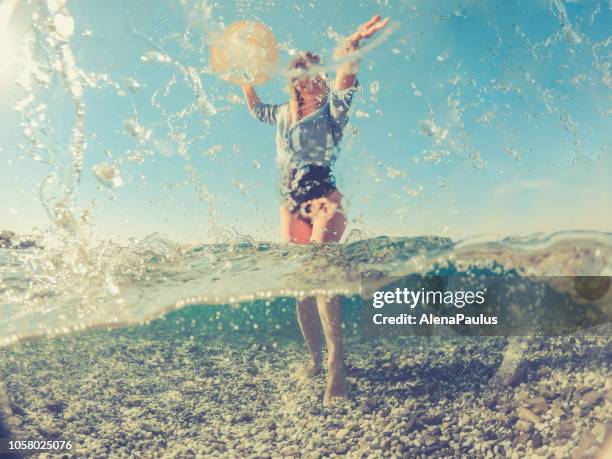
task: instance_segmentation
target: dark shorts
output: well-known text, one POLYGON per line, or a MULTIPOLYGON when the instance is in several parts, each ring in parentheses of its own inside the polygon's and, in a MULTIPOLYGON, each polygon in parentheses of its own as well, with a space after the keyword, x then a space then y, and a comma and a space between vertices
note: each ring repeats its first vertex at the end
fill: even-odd
POLYGON ((286 191, 282 194, 288 203, 290 212, 298 211, 302 204, 311 200, 320 198, 327 195, 336 189, 335 180, 332 174, 330 167, 312 164, 300 169, 291 169, 286 180, 286 191))

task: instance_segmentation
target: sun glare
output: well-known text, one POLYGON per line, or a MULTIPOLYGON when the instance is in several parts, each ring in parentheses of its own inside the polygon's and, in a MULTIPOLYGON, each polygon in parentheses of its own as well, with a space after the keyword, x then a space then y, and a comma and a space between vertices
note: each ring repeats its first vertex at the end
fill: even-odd
POLYGON ((0 78, 4 79, 15 67, 15 54, 16 42, 13 31, 11 30, 10 21, 14 8, 17 4, 17 0, 0 0, 0 78))

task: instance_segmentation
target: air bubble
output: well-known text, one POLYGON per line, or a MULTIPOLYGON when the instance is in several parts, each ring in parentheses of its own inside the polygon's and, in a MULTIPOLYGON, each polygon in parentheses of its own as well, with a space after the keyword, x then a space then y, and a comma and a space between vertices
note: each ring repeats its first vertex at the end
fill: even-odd
POLYGON ((116 166, 105 163, 100 163, 92 167, 92 171, 93 173, 101 184, 109 188, 115 188, 123 186, 123 180, 120 175, 119 171, 116 166))
POLYGON ((378 94, 379 90, 379 83, 376 79, 375 81, 371 82, 370 87, 370 92, 373 96, 374 95, 378 94))
POLYGON ((133 77, 129 77, 125 79, 125 82, 128 88, 131 92, 135 92, 141 89, 141 84, 133 77))

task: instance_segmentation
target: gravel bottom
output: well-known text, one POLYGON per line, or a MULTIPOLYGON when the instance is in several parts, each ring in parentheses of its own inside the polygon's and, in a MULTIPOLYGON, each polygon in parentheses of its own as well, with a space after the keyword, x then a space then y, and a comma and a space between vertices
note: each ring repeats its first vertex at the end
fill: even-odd
POLYGON ((0 350, 0 379, 5 385, 13 413, 13 432, 18 439, 72 439, 79 457, 207 458, 212 457, 488 457, 593 457, 612 432, 612 349, 610 337, 566 337, 527 340, 524 362, 512 376, 509 384, 491 385, 492 377, 500 364, 508 339, 494 338, 403 337, 391 338, 348 338, 345 342, 351 398, 332 408, 323 408, 324 374, 300 386, 289 375, 307 359, 301 338, 272 334, 184 335, 179 328, 142 326, 130 329, 100 330, 62 338, 29 342, 0 350))

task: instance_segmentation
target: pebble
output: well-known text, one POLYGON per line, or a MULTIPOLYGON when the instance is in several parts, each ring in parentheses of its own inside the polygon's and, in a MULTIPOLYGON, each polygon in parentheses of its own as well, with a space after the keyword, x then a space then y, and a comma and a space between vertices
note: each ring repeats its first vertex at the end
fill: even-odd
POLYGON ((163 432, 162 429, 149 422, 142 422, 140 425, 140 429, 146 432, 149 432, 153 434, 159 434, 163 432))
POLYGON ((444 419, 444 415, 442 414, 439 414, 431 416, 425 418, 423 422, 428 425, 438 425, 442 423, 444 419))
POLYGON ((534 425, 530 422, 523 420, 518 420, 515 425, 515 427, 519 430, 517 431, 526 432, 531 432, 533 429, 534 425))
POLYGON ((538 424, 542 422, 542 420, 535 414, 530 410, 526 408, 520 406, 517 410, 517 414, 519 418, 532 423, 534 424, 538 424))
POLYGON ((560 418, 566 415, 563 409, 557 404, 556 404, 552 406, 551 411, 552 416, 556 418, 560 418))
POLYGON ((569 439, 573 433, 575 429, 574 424, 570 421, 562 421, 556 426, 557 438, 562 439, 569 439))
MULTIPOLYGON (((121 330, 96 332, 100 338, 68 338, 66 343, 80 351, 70 358, 70 353, 34 344, 11 360, 4 358, 9 351, 0 348, 0 375, 20 405, 13 411, 28 435, 71 435, 91 457, 151 457, 152 450, 164 457, 334 457, 517 457, 571 457, 580 447, 593 451, 607 433, 610 404, 609 384, 605 384, 605 352, 587 352, 588 371, 583 360, 576 366, 564 356, 576 350, 558 337, 530 360, 551 366, 544 371, 532 367, 534 379, 517 387, 490 388, 486 383, 486 374, 498 364, 498 355, 491 351, 493 339, 474 342, 462 339, 447 348, 443 340, 432 346, 429 339, 407 343, 348 341, 346 348, 352 397, 339 407, 327 408, 320 404, 326 373, 299 387, 289 379, 290 369, 305 359, 303 343, 275 338, 278 349, 239 344, 232 339, 215 340, 197 334, 187 347, 181 337, 164 336, 160 328, 160 338, 150 331, 138 341, 121 330), (389 362, 399 361, 409 372, 387 366, 393 382, 374 365, 380 353, 389 362), (41 369, 32 363, 7 372, 6 362, 24 361, 49 362, 41 369), (463 360, 454 362, 454 350, 458 345, 465 349, 463 360), (104 366, 90 365, 103 354, 104 366), (36 371, 50 374, 41 384, 36 371), (444 372, 452 367, 454 377, 448 378, 444 372), (377 351, 394 345, 392 353, 377 351), (455 372, 457 365, 466 365, 465 371, 455 372), (585 406, 592 407, 586 415, 581 414, 585 406)), ((605 349, 605 341, 592 341, 588 350, 605 349)))
POLYGON ((418 419, 416 416, 412 416, 406 423, 403 428, 403 434, 406 435, 416 430, 418 426, 418 419))
POLYGON ((540 392, 540 396, 547 400, 548 401, 555 399, 559 396, 559 394, 550 390, 544 390, 540 392))
POLYGON ((519 364, 514 371, 512 375, 508 378, 507 383, 509 387, 515 387, 522 383, 526 381, 527 375, 527 368, 526 364, 519 364))
POLYGON ((425 445, 428 446, 430 446, 436 443, 437 441, 437 440, 434 436, 430 435, 426 435, 423 440, 425 445))
POLYGON ((483 402, 486 407, 490 409, 494 409, 497 405, 497 401, 495 397, 487 397, 483 402))
POLYGON ((350 432, 350 429, 346 428, 345 428, 338 430, 335 435, 335 438, 338 439, 342 439, 347 436, 350 432))
POLYGON ((66 406, 65 403, 58 401, 49 401, 45 406, 48 411, 55 413, 60 413, 64 410, 66 406))
POLYGON ((598 442, 594 435, 590 431, 585 431, 581 436, 577 446, 572 457, 577 459, 588 458, 594 456, 595 451, 598 446, 598 442))
POLYGON ((532 446, 535 450, 536 449, 540 448, 543 444, 543 440, 541 435, 537 432, 533 434, 531 438, 532 446))
MULTIPOLYGON (((351 446, 347 443, 343 443, 345 444, 339 444, 335 446, 334 452, 339 455, 344 455, 349 451, 350 447, 351 446)), ((323 456, 318 456, 321 457, 323 456)))
POLYGON ((582 399, 588 407, 593 407, 603 402, 604 398, 604 394, 599 392, 594 391, 590 391, 588 392, 587 392, 582 395, 582 399))
POLYGON ((26 411, 19 405, 15 403, 10 403, 9 406, 13 414, 19 416, 24 416, 26 415, 26 411))
POLYGON ((518 446, 525 446, 531 437, 530 433, 524 432, 514 438, 512 445, 515 449, 518 446))
POLYGON ((548 410, 549 407, 545 398, 540 396, 529 399, 527 402, 527 404, 534 413, 538 415, 543 413, 548 410))
MULTIPOLYGON (((608 428, 605 423, 599 422, 593 426, 592 431, 595 436, 601 441, 603 441, 606 435, 608 428)), ((612 423, 609 428, 612 429, 612 423)))

